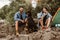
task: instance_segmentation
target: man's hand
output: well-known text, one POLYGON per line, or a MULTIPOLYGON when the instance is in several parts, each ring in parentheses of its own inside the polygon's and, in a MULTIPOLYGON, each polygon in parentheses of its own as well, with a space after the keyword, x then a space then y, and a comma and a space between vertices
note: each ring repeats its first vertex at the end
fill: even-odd
POLYGON ((22 23, 24 23, 24 20, 22 20, 22 23))
POLYGON ((19 20, 23 23, 26 21, 23 20, 19 20))
POLYGON ((27 18, 26 17, 25 22, 27 22, 27 18))

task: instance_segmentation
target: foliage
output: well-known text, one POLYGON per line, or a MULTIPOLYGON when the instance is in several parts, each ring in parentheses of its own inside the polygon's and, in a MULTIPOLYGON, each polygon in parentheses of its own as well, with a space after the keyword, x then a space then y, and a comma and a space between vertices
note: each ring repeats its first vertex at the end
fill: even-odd
POLYGON ((30 2, 29 4, 27 0, 25 3, 25 0, 15 0, 14 2, 13 0, 9 6, 7 5, 6 5, 0 9, 0 19, 3 18, 1 19, 5 19, 10 22, 10 24, 14 23, 14 18, 13 18, 15 13, 17 12, 20 6, 23 6, 25 10, 26 11, 31 10, 33 18, 34 17, 36 17, 37 13, 39 13, 40 12, 42 7, 44 6, 48 6, 49 10, 49 11, 53 16, 56 11, 58 7, 59 9, 60 5, 60 0, 42 0, 38 1, 38 3, 36 9, 34 9, 32 8, 30 2))

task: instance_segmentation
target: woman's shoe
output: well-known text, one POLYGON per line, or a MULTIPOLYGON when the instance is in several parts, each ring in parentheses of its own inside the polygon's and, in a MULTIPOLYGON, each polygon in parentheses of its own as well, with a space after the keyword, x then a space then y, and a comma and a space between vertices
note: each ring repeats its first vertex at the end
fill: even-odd
POLYGON ((45 32, 46 31, 50 31, 52 29, 47 27, 46 28, 45 32))

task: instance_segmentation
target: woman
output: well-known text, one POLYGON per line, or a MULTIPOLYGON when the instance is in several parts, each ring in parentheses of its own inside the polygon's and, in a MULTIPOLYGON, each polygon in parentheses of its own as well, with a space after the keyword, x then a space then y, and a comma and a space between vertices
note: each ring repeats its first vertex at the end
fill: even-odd
POLYGON ((48 8, 47 7, 43 7, 41 12, 40 12, 38 17, 40 25, 42 28, 42 29, 46 28, 46 31, 48 29, 51 21, 52 17, 48 11, 48 8))

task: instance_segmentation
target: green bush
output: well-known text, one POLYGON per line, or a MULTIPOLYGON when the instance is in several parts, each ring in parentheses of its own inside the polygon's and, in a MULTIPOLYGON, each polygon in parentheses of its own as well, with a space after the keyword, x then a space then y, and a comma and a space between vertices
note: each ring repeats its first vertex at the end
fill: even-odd
POLYGON ((44 6, 48 6, 50 8, 49 11, 53 16, 56 11, 58 7, 59 9, 60 5, 60 0, 50 0, 52 1, 47 0, 43 1, 45 0, 40 0, 42 1, 38 2, 36 9, 33 9, 31 6, 31 4, 26 4, 29 2, 26 3, 25 1, 21 0, 15 0, 17 1, 12 1, 10 5, 11 6, 6 5, 0 9, 0 18, 3 19, 7 19, 5 20, 9 21, 10 24, 13 24, 14 22, 14 18, 13 18, 15 13, 17 12, 20 6, 23 6, 25 11, 25 12, 29 10, 31 10, 32 14, 32 16, 36 18, 38 12, 39 13, 40 12, 42 7, 44 6))

